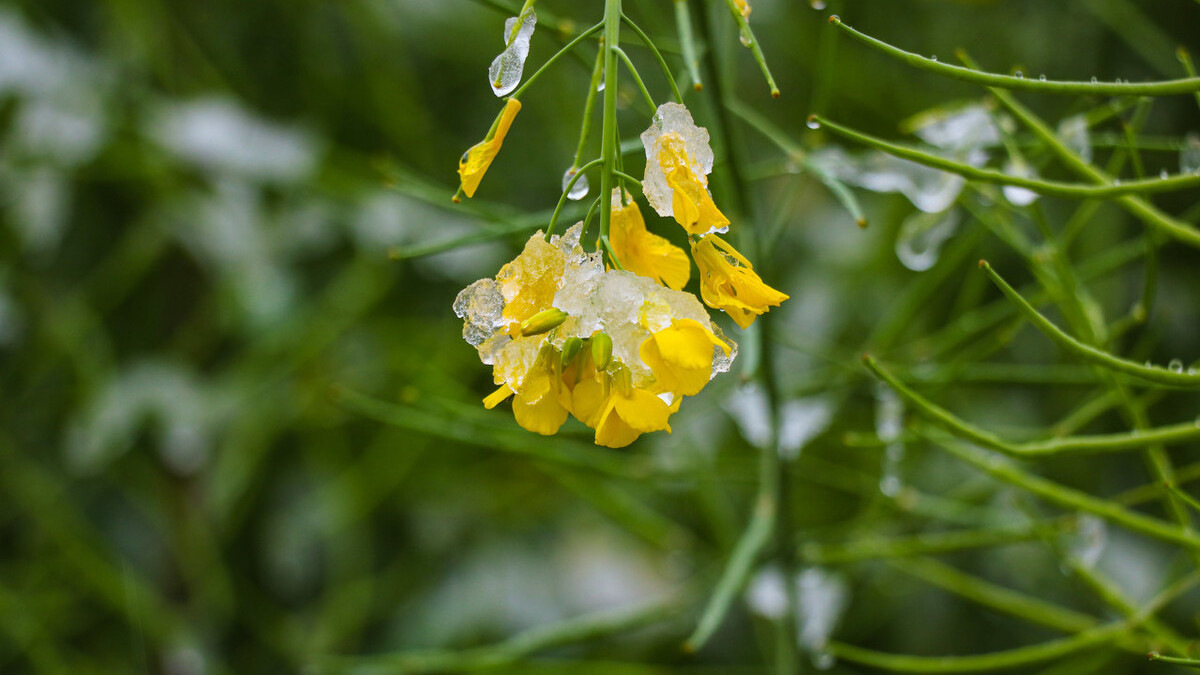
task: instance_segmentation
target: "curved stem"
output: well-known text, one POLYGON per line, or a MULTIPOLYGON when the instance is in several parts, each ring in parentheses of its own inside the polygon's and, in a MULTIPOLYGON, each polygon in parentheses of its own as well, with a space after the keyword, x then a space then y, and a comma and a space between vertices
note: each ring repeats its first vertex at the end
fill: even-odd
POLYGON ((636 68, 628 56, 620 47, 614 46, 613 49, 621 59, 632 76, 637 86, 649 107, 652 115, 657 110, 657 106, 652 97, 647 90, 641 77, 636 68))
MULTIPOLYGON (((683 102, 682 96, 673 74, 661 53, 655 44, 641 28, 626 15, 622 13, 620 18, 643 42, 646 46, 654 55, 659 64, 670 87, 676 102, 682 104, 683 102)), ((687 48, 685 45, 685 54, 687 48)))
POLYGON ((758 41, 752 30, 746 17, 742 13, 734 0, 725 0, 728 7, 738 26, 742 43, 750 49, 770 89, 771 96, 777 99, 780 95, 780 91, 775 82, 768 66, 758 41))
POLYGON ((980 261, 979 265, 1006 297, 1013 301, 1030 322, 1055 343, 1073 353, 1105 367, 1164 385, 1193 387, 1200 386, 1200 374, 1189 372, 1178 372, 1158 366, 1148 366, 1117 357, 1102 350, 1077 340, 1060 329, 1040 313, 1014 289, 985 261, 980 261))
POLYGON ((1004 173, 996 170, 977 167, 913 148, 893 143, 856 131, 812 114, 809 119, 845 138, 859 142, 900 158, 960 175, 968 179, 991 183, 1021 187, 1045 195, 1081 198, 1106 198, 1134 194, 1141 194, 1194 188, 1200 185, 1200 174, 1184 173, 1164 178, 1154 178, 1099 185, 1091 185, 1029 178, 1004 173))
POLYGON ((1025 90, 1049 93, 1079 95, 1146 96, 1181 94, 1200 92, 1200 78, 1193 77, 1189 78, 1146 83, 1061 81, 1009 76, 983 72, 942 62, 903 50, 851 28, 835 15, 829 18, 829 22, 846 32, 857 40, 919 69, 971 83, 1011 90, 1025 90))

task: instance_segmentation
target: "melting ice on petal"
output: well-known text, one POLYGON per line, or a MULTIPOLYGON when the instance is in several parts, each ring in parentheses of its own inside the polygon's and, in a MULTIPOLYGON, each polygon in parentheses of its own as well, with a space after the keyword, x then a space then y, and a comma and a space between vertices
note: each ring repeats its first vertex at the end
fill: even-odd
POLYGON ((1058 136, 1071 151, 1086 162, 1091 162, 1093 155, 1093 151, 1090 138, 1090 131, 1086 115, 1080 114, 1063 119, 1058 126, 1058 136))
POLYGON ((800 647, 809 653, 815 666, 820 669, 828 669, 834 665, 833 658, 828 651, 829 640, 846 607, 849 597, 849 590, 845 581, 835 573, 819 568, 811 568, 803 571, 797 576, 798 612, 798 640, 800 647))
POLYGON ((489 80, 494 94, 499 97, 506 96, 516 89, 521 80, 524 66, 529 52, 531 37, 535 28, 537 19, 535 10, 531 7, 517 17, 511 17, 506 20, 504 31, 505 50, 492 61, 489 70, 489 80))
POLYGON ((661 136, 673 133, 683 138, 685 151, 693 175, 703 182, 712 169, 714 156, 709 144, 709 133, 705 128, 695 125, 693 118, 685 106, 673 102, 661 105, 654 115, 651 126, 641 134, 647 160, 643 186, 643 192, 649 204, 660 216, 669 217, 673 215, 672 192, 660 163, 659 154, 662 148, 661 136))
POLYGON ((956 231, 960 221, 958 209, 951 209, 943 213, 934 213, 916 212, 906 218, 902 224, 895 243, 896 255, 903 265, 912 271, 924 271, 936 264, 942 246, 956 231))
POLYGON ((1082 514, 1077 517, 1075 528, 1067 535, 1066 544, 1069 553, 1083 568, 1090 569, 1095 567, 1103 552, 1107 539, 1107 526, 1105 520, 1090 514, 1082 514))
MULTIPOLYGON (((586 174, 582 174, 576 181, 567 194, 567 199, 577 201, 586 197, 589 191, 589 184, 586 174)), ((566 191, 571 180, 576 174, 578 170, 573 167, 565 172, 562 179, 562 190, 566 191)))
POLYGON ((1190 132, 1186 136, 1179 155, 1180 169, 1180 173, 1200 173, 1200 135, 1190 132))
MULTIPOLYGON (((1005 185, 1002 189, 1004 197, 1015 206, 1022 207, 1030 205, 1038 199, 1039 195, 1035 192, 1025 188, 1009 185, 1005 185)), ((1022 161, 1016 160, 1010 160, 1004 167, 1003 172, 1009 175, 1025 178, 1036 178, 1035 171, 1022 161)))

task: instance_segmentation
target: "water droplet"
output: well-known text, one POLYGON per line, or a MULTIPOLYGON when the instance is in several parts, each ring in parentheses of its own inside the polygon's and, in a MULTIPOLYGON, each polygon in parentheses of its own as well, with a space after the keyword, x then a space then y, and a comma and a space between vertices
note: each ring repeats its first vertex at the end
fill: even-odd
POLYGON ((1161 168, 1159 175, 1160 179, 1166 179, 1169 177, 1169 173, 1167 169, 1163 168, 1162 170, 1161 168))
POLYGON ((1018 70, 1014 72, 1014 77, 1021 79, 1023 79, 1024 75, 1022 71, 1018 70))
POLYGON ((1090 140, 1090 131, 1086 115, 1080 114, 1063 119, 1058 126, 1058 135, 1067 147, 1086 162, 1090 163, 1093 157, 1092 147, 1090 140))
POLYGON ((1146 360, 1143 365, 1144 367, 1149 368, 1153 367, 1153 365, 1151 361, 1150 360, 1146 360))
POLYGON ((1092 84, 1096 84, 1098 83, 1098 79, 1096 76, 1092 76, 1090 79, 1090 80, 1092 84))
POLYGON ((806 126, 810 129, 815 130, 820 128, 820 123, 816 116, 810 116, 807 121, 806 126))
POLYGON ((836 658, 828 650, 823 650, 812 655, 812 663, 815 668, 822 671, 832 669, 836 664, 836 658))
POLYGON ((1190 131, 1186 136, 1183 145, 1180 150, 1179 159, 1181 173, 1195 173, 1200 172, 1200 135, 1190 131))
POLYGON ((1066 546, 1069 553, 1077 562, 1081 566, 1086 569, 1093 569, 1103 553, 1107 537, 1107 526, 1104 520, 1096 516, 1088 514, 1079 516, 1074 528, 1066 536, 1066 546))
POLYGON ((802 571, 796 578, 798 624, 797 629, 798 645, 812 657, 814 666, 824 670, 834 665, 832 657, 828 652, 828 642, 849 601, 849 587, 842 577, 833 572, 819 568, 810 568, 802 571))
MULTIPOLYGON (((589 184, 586 174, 580 175, 566 196, 570 200, 577 201, 586 197, 589 191, 589 184)), ((565 172, 562 179, 562 189, 566 191, 568 184, 577 172, 577 168, 572 167, 565 172)))
MULTIPOLYGON (((1039 198, 1038 193, 1023 187, 1004 185, 1001 192, 1007 200, 1015 206, 1022 207, 1030 205, 1039 198)), ((1025 178, 1036 178, 1034 171, 1023 162, 1010 160, 1003 169, 1004 173, 1025 178)))
POLYGON ((1182 373, 1184 368, 1182 360, 1178 359, 1172 359, 1168 364, 1168 370, 1174 373, 1182 373))
POLYGON ((1119 178, 1114 178, 1113 183, 1114 186, 1118 186, 1122 184, 1122 180, 1119 178))
POLYGON ((515 90, 521 79, 525 62, 528 55, 531 37, 535 28, 537 19, 535 10, 531 7, 518 17, 511 17, 506 20, 504 32, 505 50, 494 59, 489 68, 489 81, 496 96, 503 97, 515 90))
POLYGON ((810 0, 810 5, 812 9, 820 11, 826 9, 827 3, 823 0, 810 0))
MULTIPOLYGON (((956 232, 960 219, 958 210, 952 209, 943 213, 932 214, 921 212, 910 215, 902 224, 895 243, 895 252, 901 263, 909 269, 918 272, 927 270, 934 266, 939 258, 941 247, 956 232)), ((882 437, 885 441, 890 439, 882 437)))
POLYGON ((752 41, 750 37, 746 34, 742 34, 739 38, 742 45, 748 47, 752 45, 752 41))
POLYGON ((1189 367, 1186 371, 1187 375, 1191 376, 1195 376, 1197 373, 1197 369, 1193 367, 1189 367))
POLYGON ((938 58, 936 54, 932 54, 930 58, 933 61, 938 61, 938 58))

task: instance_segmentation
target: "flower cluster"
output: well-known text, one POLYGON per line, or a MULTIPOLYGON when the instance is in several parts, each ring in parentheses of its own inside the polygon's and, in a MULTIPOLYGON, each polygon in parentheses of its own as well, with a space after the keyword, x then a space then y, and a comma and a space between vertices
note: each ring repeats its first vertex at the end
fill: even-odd
MULTIPOLYGON (((584 222, 560 236, 533 235, 516 258, 502 267, 496 277, 477 280, 458 295, 453 309, 464 321, 463 337, 477 349, 484 364, 491 365, 497 389, 483 400, 489 409, 510 398, 516 420, 524 428, 543 435, 555 434, 571 415, 595 431, 596 444, 622 448, 644 433, 670 429, 668 421, 684 397, 698 394, 716 373, 727 371, 736 353, 736 344, 721 334, 695 295, 682 291, 692 277, 687 252, 648 230, 638 205, 628 192, 618 187, 605 196, 608 226, 599 239, 607 243, 611 268, 599 252, 586 252, 580 243, 584 222)), ((657 109, 650 127, 641 136, 647 154, 642 193, 658 215, 672 218, 685 230, 699 275, 700 298, 709 306, 724 311, 742 328, 789 297, 765 284, 745 257, 717 235, 729 231, 730 221, 714 202, 707 185, 714 161, 707 130, 697 126, 683 104, 667 103, 657 109)), ((461 192, 472 198, 499 149, 521 104, 511 97, 485 140, 468 150, 460 163, 461 192)))
MULTIPOLYGON (((772 306, 779 306, 788 296, 765 284, 747 259, 715 233, 727 232, 730 222, 716 206, 707 189, 707 176, 712 170, 713 155, 708 143, 708 132, 695 124, 686 106, 668 102, 658 108, 651 126, 641 136, 647 159, 642 189, 648 202, 660 216, 672 217, 689 233, 693 257, 700 272, 701 298, 711 307, 725 311, 740 327, 745 328, 772 306)), ((618 259, 626 259, 621 250, 617 249, 618 259)))
POLYGON ((698 394, 716 373, 726 371, 736 354, 736 344, 722 335, 693 295, 669 288, 629 271, 606 269, 598 253, 586 253, 579 244, 582 222, 561 236, 532 235, 517 258, 505 265, 495 277, 478 280, 459 293, 453 308, 464 321, 464 338, 478 349, 482 362, 492 366, 497 390, 483 400, 489 409, 512 396, 514 416, 521 426, 539 434, 555 434, 570 414, 594 430, 596 444, 623 448, 643 433, 670 429, 668 419, 678 408, 683 397, 698 394))

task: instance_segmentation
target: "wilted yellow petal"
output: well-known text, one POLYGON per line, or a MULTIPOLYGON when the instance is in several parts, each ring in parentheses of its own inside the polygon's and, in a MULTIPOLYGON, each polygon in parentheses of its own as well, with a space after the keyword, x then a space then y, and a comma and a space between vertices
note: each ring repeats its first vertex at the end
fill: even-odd
POLYGON ((462 189, 468 198, 473 197, 484 175, 499 151, 516 115, 521 107, 520 101, 514 98, 508 98, 502 111, 494 134, 472 147, 465 153, 460 161, 458 169, 462 189))
POLYGON ((765 284, 753 270, 752 265, 730 245, 714 235, 708 235, 692 245, 692 252, 701 275, 701 296, 705 303, 712 307, 724 310, 741 328, 747 328, 757 316, 767 312, 771 306, 779 306, 789 296, 765 284))
POLYGON ((624 206, 620 205, 619 194, 614 191, 612 217, 610 228, 609 242, 624 268, 638 275, 652 279, 675 290, 683 289, 690 277, 690 266, 686 253, 663 237, 648 232, 637 204, 631 200, 624 206))
POLYGON ((486 409, 491 409, 515 393, 506 385, 503 385, 494 392, 483 399, 483 404, 486 409))

